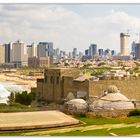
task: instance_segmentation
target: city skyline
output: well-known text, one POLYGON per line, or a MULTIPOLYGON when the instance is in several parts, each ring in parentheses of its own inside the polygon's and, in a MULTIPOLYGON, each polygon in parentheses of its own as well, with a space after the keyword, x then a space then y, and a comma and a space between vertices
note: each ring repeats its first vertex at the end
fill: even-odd
POLYGON ((37 43, 37 42, 41 41, 46 42, 53 42, 55 48, 59 48, 66 51, 72 51, 73 48, 77 48, 78 50, 83 52, 91 44, 97 44, 98 48, 103 48, 103 49, 107 48, 117 50, 119 53, 120 44, 120 40, 119 36, 120 32, 126 32, 129 30, 131 41, 129 42, 135 41, 139 37, 135 34, 140 32, 140 17, 138 13, 140 5, 131 4, 62 4, 44 4, 46 5, 38 4, 7 4, 9 5, 0 4, 0 24, 1 28, 0 32, 1 36, 0 41, 1 43, 12 42, 18 39, 22 40, 24 42, 28 42, 29 44, 33 42, 37 43))

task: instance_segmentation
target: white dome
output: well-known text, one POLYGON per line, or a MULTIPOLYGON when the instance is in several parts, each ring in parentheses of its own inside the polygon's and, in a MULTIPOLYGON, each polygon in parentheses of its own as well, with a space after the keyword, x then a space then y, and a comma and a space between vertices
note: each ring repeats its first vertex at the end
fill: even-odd
POLYGON ((76 104, 74 105, 79 104, 86 104, 86 101, 82 99, 73 99, 69 101, 68 100, 67 104, 76 104))
POLYGON ((100 99, 94 102, 94 109, 98 109, 113 110, 128 109, 134 109, 134 104, 128 101, 108 101, 100 100, 100 99))
POLYGON ((87 104, 85 100, 81 99, 73 99, 65 103, 65 106, 67 106, 67 108, 71 110, 75 110, 76 111, 77 109, 77 112, 81 110, 86 110, 87 106, 87 104))
POLYGON ((127 97, 122 94, 118 92, 117 91, 117 87, 113 85, 111 85, 110 87, 109 85, 107 92, 108 90, 108 93, 100 97, 93 102, 93 105, 94 109, 100 109, 111 110, 128 109, 134 109, 134 105, 127 97))
POLYGON ((75 97, 73 93, 71 92, 69 92, 66 98, 67 101, 69 101, 73 99, 75 99, 75 97))
POLYGON ((114 101, 129 101, 129 99, 127 97, 120 93, 111 93, 107 94, 107 95, 100 98, 101 100, 114 101))

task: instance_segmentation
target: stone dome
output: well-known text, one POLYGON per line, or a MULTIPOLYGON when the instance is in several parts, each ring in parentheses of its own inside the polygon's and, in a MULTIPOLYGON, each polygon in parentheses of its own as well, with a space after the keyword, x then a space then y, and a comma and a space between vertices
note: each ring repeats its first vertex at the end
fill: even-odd
POLYGON ((107 89, 107 92, 110 93, 117 93, 118 92, 118 88, 114 85, 109 85, 107 89))
POLYGON ((82 105, 86 105, 86 101, 82 99, 73 99, 65 103, 68 104, 79 106, 82 105))
POLYGON ((134 109, 134 105, 127 97, 122 94, 118 92, 118 88, 116 86, 110 85, 107 90, 107 94, 102 96, 98 98, 93 102, 93 106, 95 110, 101 109, 108 110, 113 110, 128 109, 134 109))
POLYGON ((66 98, 67 101, 69 101, 73 99, 75 99, 75 97, 73 93, 71 92, 69 92, 66 98))
POLYGON ((71 114, 73 112, 78 113, 82 113, 86 112, 87 106, 87 104, 85 100, 81 99, 73 99, 69 101, 67 101, 64 105, 66 110, 68 110, 71 114))

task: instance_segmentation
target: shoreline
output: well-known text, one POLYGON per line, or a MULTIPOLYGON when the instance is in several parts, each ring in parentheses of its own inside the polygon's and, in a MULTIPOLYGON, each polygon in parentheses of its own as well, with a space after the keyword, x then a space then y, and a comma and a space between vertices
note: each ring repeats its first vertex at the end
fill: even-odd
POLYGON ((20 77, 15 74, 11 74, 11 76, 7 75, 3 73, 0 73, 0 81, 4 81, 13 82, 17 84, 15 85, 20 85, 26 88, 27 90, 28 88, 28 92, 29 90, 30 92, 32 87, 36 87, 36 80, 31 80, 27 79, 29 80, 24 80, 20 78, 20 77))

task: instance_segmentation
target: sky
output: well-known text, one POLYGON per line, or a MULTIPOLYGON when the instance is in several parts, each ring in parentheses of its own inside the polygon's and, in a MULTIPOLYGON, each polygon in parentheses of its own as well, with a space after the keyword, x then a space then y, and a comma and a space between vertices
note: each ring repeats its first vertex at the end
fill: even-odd
POLYGON ((98 49, 100 48, 107 49, 107 48, 116 50, 118 53, 120 48, 120 32, 129 32, 130 36, 130 42, 138 40, 139 36, 138 35, 140 31, 140 4, 4 4, 0 4, 0 43, 4 43, 13 42, 20 40, 27 44, 31 44, 33 42, 37 43, 42 41, 47 42, 53 42, 55 48, 59 48, 65 51, 72 51, 73 48, 78 48, 78 51, 82 51, 82 52, 90 46, 90 44, 97 44, 98 49))

